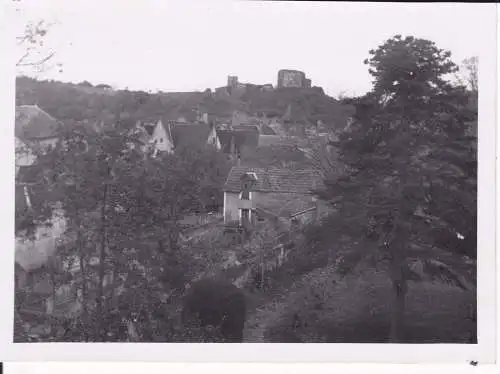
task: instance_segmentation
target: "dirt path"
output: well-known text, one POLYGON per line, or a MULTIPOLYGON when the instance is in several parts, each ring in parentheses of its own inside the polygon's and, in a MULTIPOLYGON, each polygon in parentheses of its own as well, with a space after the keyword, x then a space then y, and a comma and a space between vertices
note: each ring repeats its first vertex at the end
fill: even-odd
POLYGON ((272 289, 258 295, 258 300, 254 301, 255 306, 248 316, 244 332, 244 342, 266 342, 265 333, 269 326, 273 326, 286 314, 290 299, 295 293, 300 291, 305 285, 310 284, 312 278, 320 276, 325 278, 325 274, 332 273, 326 268, 319 268, 304 274, 294 281, 292 280, 278 284, 272 289))
POLYGON ((244 343, 262 343, 266 341, 264 336, 268 326, 271 325, 284 314, 286 304, 285 302, 291 289, 295 287, 300 280, 287 287, 284 285, 279 286, 260 294, 256 295, 254 301, 255 307, 249 314, 245 325, 244 336, 244 343))

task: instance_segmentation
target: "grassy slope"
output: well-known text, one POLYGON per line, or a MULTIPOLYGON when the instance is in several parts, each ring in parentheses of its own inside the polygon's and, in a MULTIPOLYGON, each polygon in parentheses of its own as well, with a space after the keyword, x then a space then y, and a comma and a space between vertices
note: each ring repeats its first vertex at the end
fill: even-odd
MULTIPOLYGON (((336 284, 331 283, 332 279, 327 269, 321 268, 310 273, 292 286, 279 303, 272 302, 262 309, 259 323, 263 325, 263 337, 266 342, 311 342, 374 343, 387 341, 390 323, 389 315, 390 285, 385 274, 369 271, 356 275, 349 276, 344 280, 336 284), (292 327, 294 312, 299 314, 302 325, 294 331, 292 327)), ((411 284, 407 299, 407 303, 405 341, 413 343, 465 343, 469 337, 470 331, 475 330, 475 325, 467 319, 469 307, 475 304, 475 295, 446 285, 433 283, 411 284)))

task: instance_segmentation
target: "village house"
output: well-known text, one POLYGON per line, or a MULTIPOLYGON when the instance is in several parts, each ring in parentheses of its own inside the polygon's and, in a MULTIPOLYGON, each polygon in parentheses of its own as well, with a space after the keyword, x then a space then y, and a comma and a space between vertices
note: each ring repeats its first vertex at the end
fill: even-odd
POLYGON ((36 156, 31 148, 26 144, 19 139, 20 138, 15 137, 15 157, 16 177, 19 171, 22 167, 30 166, 34 164, 36 160, 36 156))
POLYGON ((67 223, 60 205, 56 204, 47 204, 44 188, 40 182, 44 179, 47 170, 44 159, 51 151, 60 145, 60 138, 61 123, 34 104, 33 106, 21 106, 16 108, 15 135, 16 156, 15 161, 16 170, 15 181, 15 284, 17 312, 18 319, 33 322, 47 315, 58 316, 67 316, 77 311, 78 307, 70 285, 64 284, 55 287, 53 281, 54 272, 59 268, 56 253, 59 246, 63 244, 61 240, 66 229, 67 223), (27 228, 39 221, 29 236, 27 228))
POLYGON ((255 126, 242 125, 240 126, 235 126, 228 129, 223 129, 217 130, 217 135, 221 145, 221 151, 230 156, 233 160, 238 161, 246 150, 252 150, 257 148, 260 134, 258 128, 255 126))
POLYGON ((244 111, 235 111, 237 110, 233 111, 231 124, 234 128, 234 126, 247 125, 256 125, 259 129, 260 130, 260 126, 262 122, 261 118, 257 116, 243 112, 244 111))
POLYGON ((15 124, 15 137, 19 140, 15 142, 28 147, 36 153, 45 153, 55 148, 60 140, 61 123, 40 108, 36 105, 22 105, 16 107, 15 124))
POLYGON ((39 183, 44 171, 44 163, 36 162, 30 165, 20 165, 16 176, 15 195, 16 220, 15 245, 15 280, 16 302, 19 314, 24 320, 31 320, 48 315, 57 316, 66 316, 77 311, 78 307, 71 285, 61 284, 55 288, 53 277, 61 266, 57 261, 57 250, 62 245, 67 223, 64 213, 58 204, 46 204, 44 188, 39 183), (40 222, 33 227, 33 233, 28 234, 27 228, 35 222, 40 222))
MULTIPOLYGON (((33 235, 27 235, 26 230, 17 230, 15 241, 15 276, 16 320, 19 324, 17 331, 34 337, 49 333, 51 326, 46 323, 48 317, 62 320, 79 316, 82 310, 82 299, 83 295, 79 286, 81 282, 81 271, 78 253, 70 255, 71 251, 62 250, 63 257, 60 252, 62 248, 68 249, 75 244, 74 238, 68 236, 66 229, 69 223, 59 205, 55 204, 52 208, 52 214, 45 224, 40 224, 35 227, 33 235)), ((40 197, 35 193, 30 193, 29 197, 16 193, 16 210, 29 210, 35 217, 40 214, 40 197)), ((103 279, 104 288, 112 285, 114 281, 112 273, 108 272, 103 279)), ((86 266, 96 269, 99 264, 99 259, 94 256, 88 260, 86 266)))
POLYGON ((322 186, 322 176, 320 172, 315 170, 300 170, 294 171, 276 168, 272 169, 241 167, 232 167, 224 186, 224 224, 229 225, 236 223, 240 226, 252 225, 259 221, 264 221, 268 219, 278 219, 284 226, 289 228, 295 224, 302 224, 316 219, 323 215, 327 209, 322 202, 315 198, 314 191, 322 186))
POLYGON ((26 238, 21 235, 16 236, 15 249, 15 283, 16 295, 19 301, 19 311, 22 316, 39 315, 65 315, 77 310, 76 297, 72 297, 72 288, 68 285, 63 285, 55 288, 52 280, 53 274, 59 266, 56 261, 56 254, 58 246, 62 244, 61 238, 66 228, 66 220, 60 211, 55 211, 51 220, 51 225, 41 225, 35 228, 34 238, 26 238))
POLYGON ((273 135, 267 135, 261 134, 259 137, 258 147, 281 146, 295 146, 299 144, 300 140, 296 137, 291 136, 273 135))
POLYGON ((169 153, 173 153, 175 149, 178 149, 186 147, 196 149, 200 149, 207 146, 211 146, 219 150, 221 149, 221 143, 217 134, 216 128, 213 124, 201 123, 197 123, 189 124, 169 121, 165 124, 161 119, 156 123, 149 142, 154 146, 154 154, 155 156, 163 152, 169 153))
POLYGON ((138 121, 136 124, 135 128, 137 131, 138 139, 141 143, 145 144, 149 143, 153 134, 156 124, 152 122, 142 122, 138 121))
POLYGON ((30 195, 34 186, 37 184, 37 179, 43 178, 44 170, 43 162, 45 157, 60 144, 62 124, 36 105, 23 105, 16 107, 15 128, 15 175, 16 193, 24 198, 30 205, 30 195))

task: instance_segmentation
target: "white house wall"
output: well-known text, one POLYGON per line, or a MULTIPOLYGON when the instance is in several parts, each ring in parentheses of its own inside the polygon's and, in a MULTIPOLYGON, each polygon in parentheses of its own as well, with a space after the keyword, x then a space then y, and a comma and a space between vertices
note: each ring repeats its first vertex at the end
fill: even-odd
POLYGON ((44 264, 55 254, 58 242, 63 235, 66 229, 66 219, 58 214, 55 214, 51 226, 42 225, 36 228, 34 240, 28 239, 21 237, 17 237, 15 243, 15 260, 21 267, 28 271, 39 267, 44 264))
POLYGON ((220 150, 222 148, 221 145, 220 141, 217 135, 215 127, 213 127, 210 133, 208 138, 207 143, 208 144, 215 146, 217 150, 220 150))
POLYGON ((173 146, 165 128, 160 121, 156 126, 154 130, 152 135, 151 140, 154 145, 155 149, 162 152, 166 152, 170 153, 173 152, 173 146))
POLYGON ((224 192, 224 223, 228 223, 234 221, 239 221, 239 208, 241 200, 240 201, 239 193, 228 192, 224 192))
POLYGON ((266 192, 252 191, 250 200, 240 200, 240 193, 224 192, 224 222, 226 223, 239 220, 240 216, 240 209, 254 209, 257 205, 263 208, 269 207, 270 212, 279 210, 278 214, 286 217, 293 213, 301 211, 313 207, 317 207, 312 211, 308 212, 300 219, 309 220, 313 220, 330 212, 326 203, 316 200, 312 195, 306 195, 290 193, 270 193, 266 192), (278 207, 281 209, 276 209, 278 207))
POLYGON ((50 138, 39 140, 34 140, 29 142, 28 146, 36 151, 41 153, 45 153, 51 149, 55 149, 59 141, 59 137, 53 137, 55 138, 50 138))
POLYGON ((30 147, 17 138, 15 138, 15 154, 16 176, 20 166, 30 166, 36 161, 36 157, 30 148, 30 147))

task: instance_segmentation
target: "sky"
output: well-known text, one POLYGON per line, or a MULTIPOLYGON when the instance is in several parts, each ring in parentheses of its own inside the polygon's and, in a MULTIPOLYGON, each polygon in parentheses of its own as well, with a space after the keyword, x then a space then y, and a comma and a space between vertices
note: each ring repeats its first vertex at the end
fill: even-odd
POLYGON ((403 4, 312 2, 268 2, 248 1, 88 0, 81 2, 58 0, 22 0, 22 11, 15 14, 15 29, 18 34, 28 22, 41 19, 58 22, 47 35, 44 48, 56 50, 57 62, 62 63, 63 72, 53 69, 43 74, 23 73, 45 79, 78 82, 86 80, 93 84, 106 83, 118 88, 171 92, 202 90, 226 85, 228 75, 237 75, 241 82, 260 84, 271 83, 276 85, 278 69, 297 69, 305 72, 314 85, 320 86, 333 97, 342 94, 356 95, 366 93, 371 87, 371 78, 363 62, 369 52, 397 33, 433 40, 439 48, 451 50, 453 60, 458 63, 467 57, 479 55, 485 12, 491 11, 487 4, 403 4))

